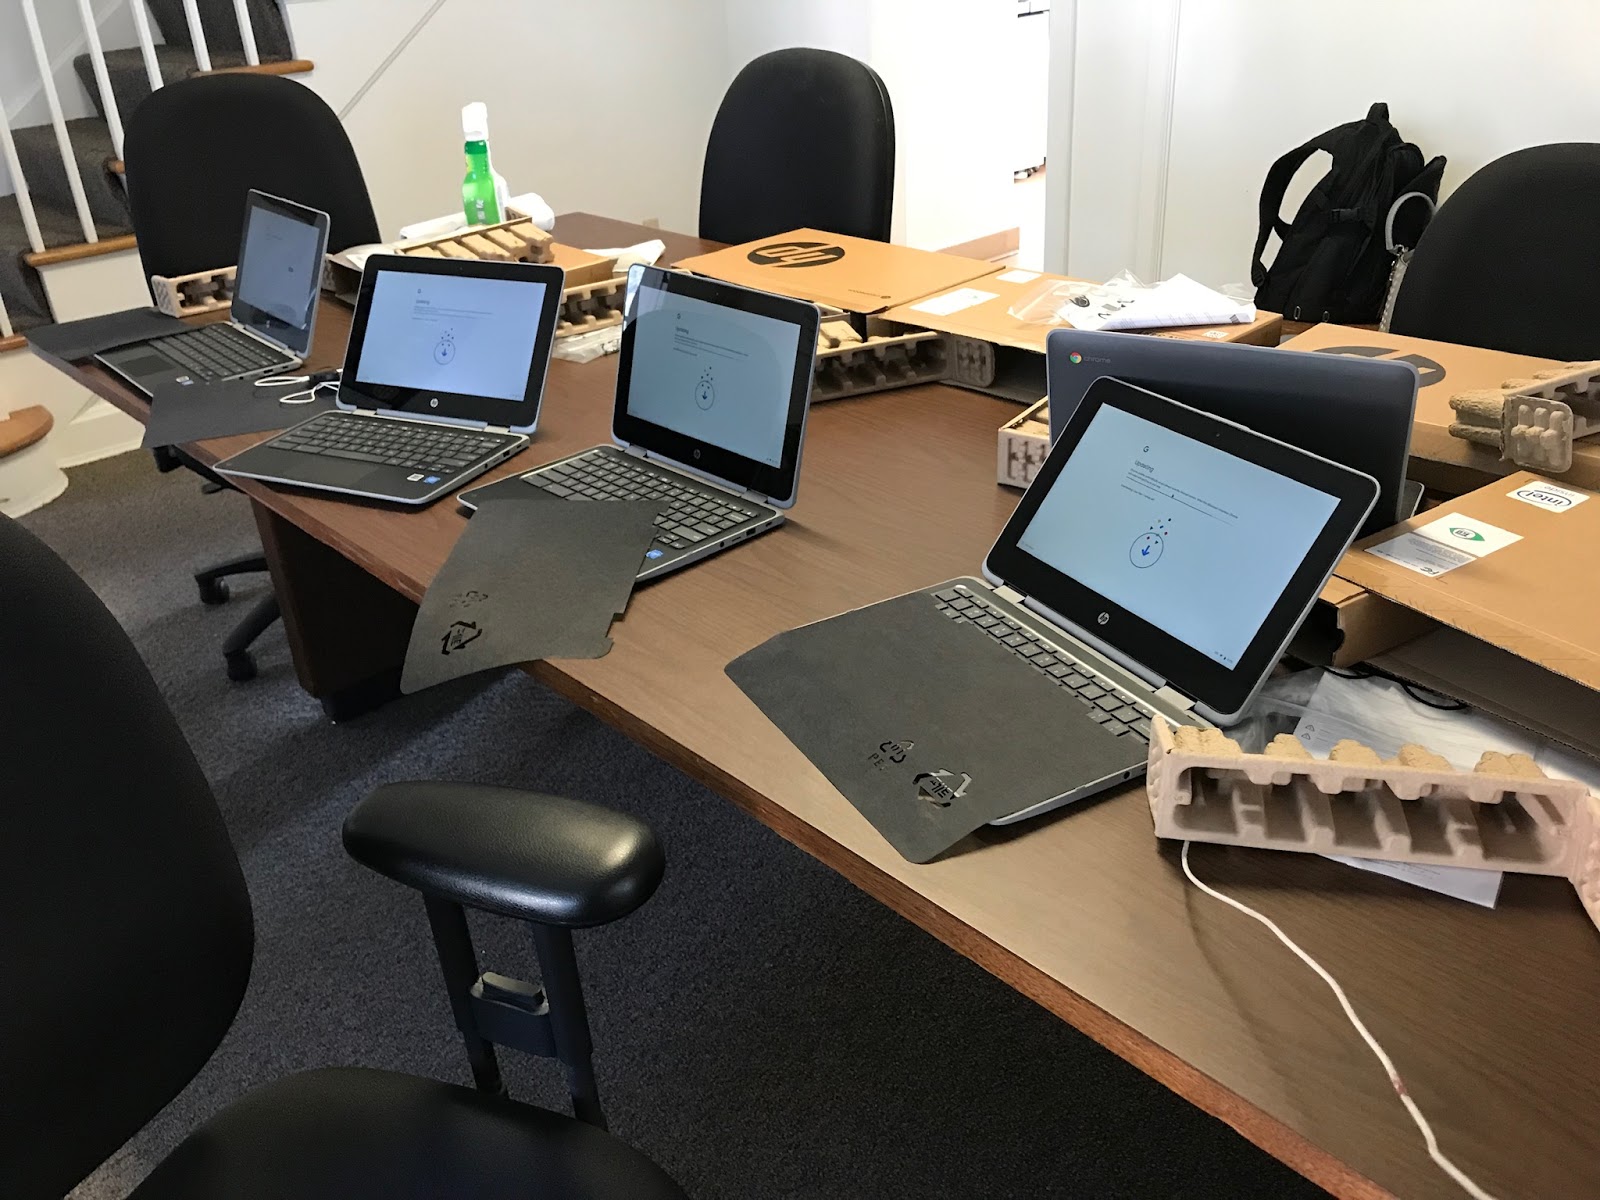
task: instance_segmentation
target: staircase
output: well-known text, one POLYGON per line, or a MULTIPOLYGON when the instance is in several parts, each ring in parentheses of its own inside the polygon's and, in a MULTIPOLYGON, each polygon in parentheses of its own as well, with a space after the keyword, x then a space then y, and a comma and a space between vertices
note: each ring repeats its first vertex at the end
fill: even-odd
MULTIPOLYGON (((46 293, 36 268, 69 259, 126 250, 133 246, 125 190, 95 76, 92 55, 84 52, 73 60, 77 79, 98 115, 66 122, 99 242, 86 244, 53 127, 49 124, 12 130, 18 158, 29 187, 46 250, 34 252, 27 235, 16 195, 0 196, 0 294, 18 337, 25 331, 53 321, 46 293)), ((288 29, 278 0, 247 0, 260 66, 247 65, 234 0, 199 0, 200 23, 213 69, 282 74, 310 71, 312 63, 293 59, 288 29)), ((145 5, 161 41, 154 49, 163 84, 200 73, 182 0, 128 0, 145 5)), ((107 49, 104 56, 111 87, 124 128, 151 89, 142 51, 137 47, 107 49)))

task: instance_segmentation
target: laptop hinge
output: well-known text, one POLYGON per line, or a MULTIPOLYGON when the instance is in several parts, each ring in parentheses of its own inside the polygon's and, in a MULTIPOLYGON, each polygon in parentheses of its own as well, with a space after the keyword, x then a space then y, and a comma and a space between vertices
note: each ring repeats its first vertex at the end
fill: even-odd
POLYGON ((769 499, 765 494, 753 489, 748 489, 741 493, 741 498, 756 503, 764 505, 770 503, 769 499))
POLYGON ((623 448, 625 453, 631 456, 643 459, 648 459, 648 452, 641 447, 635 444, 629 444, 623 448))
POLYGON ((483 427, 485 431, 508 435, 512 432, 509 427, 492 425, 486 425, 483 427))
POLYGON ((1019 606, 1024 603, 1024 597, 1008 585, 1002 585, 996 588, 996 595, 1002 599, 1019 606))
POLYGON ((1175 709, 1186 712, 1191 711, 1195 704, 1194 700, 1174 690, 1168 686, 1164 685, 1153 692, 1156 698, 1175 709))

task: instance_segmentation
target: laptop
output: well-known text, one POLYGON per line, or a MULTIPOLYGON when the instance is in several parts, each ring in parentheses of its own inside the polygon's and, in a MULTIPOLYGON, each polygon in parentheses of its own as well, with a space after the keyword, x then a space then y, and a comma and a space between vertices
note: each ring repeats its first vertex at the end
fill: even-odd
POLYGON ((1046 341, 1052 441, 1064 429, 1085 392, 1102 376, 1114 376, 1360 471, 1378 480, 1381 493, 1361 535, 1381 531, 1415 514, 1422 486, 1405 480, 1418 386, 1417 371, 1410 363, 1282 351, 1276 348, 1180 340, 1125 333, 1062 331, 1052 331, 1046 341))
POLYGON ((376 254, 365 261, 335 407, 216 465, 217 473, 413 506, 430 504, 523 449, 537 426, 565 278, 559 266, 376 254))
POLYGON ((613 445, 595 447, 463 495, 460 503, 470 510, 492 489, 536 488, 564 501, 652 499, 669 506, 657 520, 657 535, 640 566, 639 580, 658 577, 779 526, 796 498, 820 315, 814 304, 675 271, 635 265, 629 272, 612 425, 613 445))
POLYGON ((248 193, 229 319, 98 354, 97 360, 146 395, 153 395, 157 385, 168 380, 202 383, 251 378, 298 369, 309 353, 314 335, 322 267, 329 235, 328 214, 254 190, 248 193))
POLYGON ((994 823, 1019 822, 1143 774, 1154 718, 1178 725, 1229 725, 1246 709, 1376 502, 1380 485, 1368 475, 1122 381, 1103 377, 1088 386, 983 565, 984 580, 962 577, 922 591, 966 636, 990 641, 995 671, 1040 672, 1057 684, 1055 709, 1029 714, 1029 728, 1068 741, 1094 769, 1052 782, 1052 791, 994 823))

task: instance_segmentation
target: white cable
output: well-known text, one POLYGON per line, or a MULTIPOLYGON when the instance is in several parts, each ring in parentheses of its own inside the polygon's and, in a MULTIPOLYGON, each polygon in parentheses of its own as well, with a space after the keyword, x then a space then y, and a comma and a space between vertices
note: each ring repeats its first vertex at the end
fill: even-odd
MULTIPOLYGON (((289 393, 278 397, 278 402, 283 405, 294 406, 308 404, 314 400, 322 388, 338 388, 338 380, 324 380, 315 384, 311 388, 289 393)), ((309 374, 297 376, 269 376, 254 381, 254 387, 289 386, 307 383, 312 378, 309 374)))
POLYGON ((1188 880, 1203 892, 1266 926, 1274 935, 1325 982, 1334 994, 1348 1019, 1382 1065, 1397 1095, 1421 1133, 1430 1157, 1445 1173, 1475 1200, 1497 1200, 1494 1196, 1476 1183, 1442 1153, 1430 1125, 1411 1097, 1392 1060, 1356 1013, 1342 987, 1327 970, 1284 933, 1274 921, 1249 906, 1226 895, 1202 882, 1191 869, 1189 858, 1190 841, 1184 840, 1180 863, 1188 880))

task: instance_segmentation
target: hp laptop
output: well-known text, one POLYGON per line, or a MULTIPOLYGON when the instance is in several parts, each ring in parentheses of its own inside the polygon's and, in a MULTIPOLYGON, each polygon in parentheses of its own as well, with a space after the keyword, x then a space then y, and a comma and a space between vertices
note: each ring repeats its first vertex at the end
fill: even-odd
MULTIPOLYGON (((612 426, 615 445, 592 448, 490 487, 502 489, 532 486, 565 500, 651 499, 669 503, 637 577, 642 580, 659 576, 780 525, 796 497, 820 315, 815 305, 679 272, 638 265, 630 271, 612 426)), ((460 502, 471 510, 489 487, 462 494, 460 502)))
POLYGON ((1030 728, 1074 745, 1087 769, 995 824, 1017 822, 1108 788, 1144 772, 1152 719, 1159 715, 1174 724, 1228 724, 1247 707, 1377 500, 1379 484, 1362 473, 1121 381, 1102 377, 1085 390, 1036 477, 985 560, 985 581, 966 577, 924 589, 927 600, 955 624, 952 635, 989 640, 996 671, 1041 672, 1058 685, 1056 711, 1030 714, 1030 728))
POLYGON ((253 190, 248 194, 229 320, 102 353, 97 360, 146 394, 153 394, 156 384, 169 379, 206 383, 279 373, 299 367, 310 351, 314 334, 322 266, 329 234, 328 214, 253 190))
POLYGON ((1381 493, 1361 535, 1385 529, 1415 514, 1422 487, 1405 480, 1418 386, 1417 370, 1408 363, 1281 351, 1275 348, 1179 340, 1125 333, 1086 332, 1054 330, 1046 341, 1052 441, 1064 429, 1085 392, 1102 376, 1114 376, 1377 478, 1381 493))
POLYGON ((562 269, 548 265, 376 255, 365 260, 336 406, 215 466, 218 473, 415 506, 429 504, 524 448, 537 425, 564 282, 562 269))

